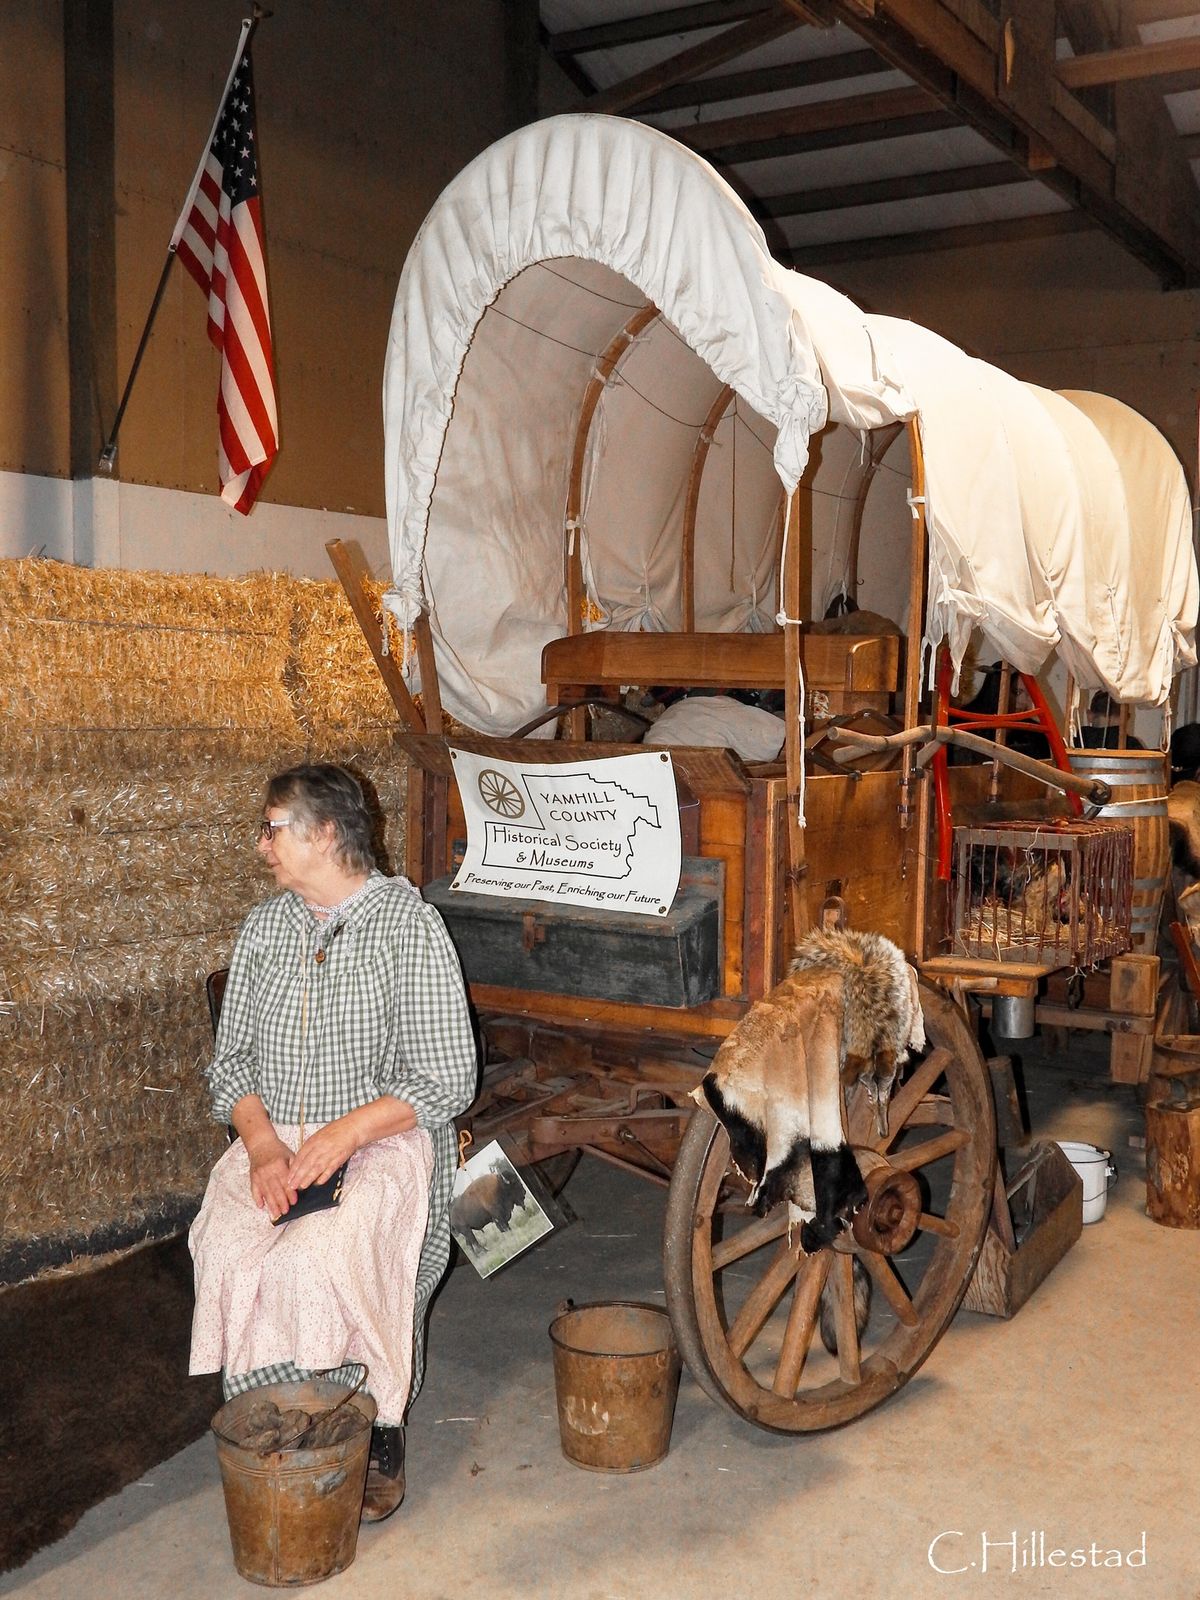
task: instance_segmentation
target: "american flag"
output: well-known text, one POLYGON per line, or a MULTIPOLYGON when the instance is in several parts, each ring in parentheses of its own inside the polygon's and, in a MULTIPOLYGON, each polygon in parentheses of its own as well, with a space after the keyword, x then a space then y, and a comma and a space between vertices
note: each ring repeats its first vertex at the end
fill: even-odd
POLYGON ((251 59, 240 47, 219 111, 209 147, 177 225, 172 241, 181 262, 208 296, 208 333, 222 357, 217 409, 219 422, 219 471, 223 500, 248 514, 278 448, 277 407, 255 140, 255 111, 251 59))

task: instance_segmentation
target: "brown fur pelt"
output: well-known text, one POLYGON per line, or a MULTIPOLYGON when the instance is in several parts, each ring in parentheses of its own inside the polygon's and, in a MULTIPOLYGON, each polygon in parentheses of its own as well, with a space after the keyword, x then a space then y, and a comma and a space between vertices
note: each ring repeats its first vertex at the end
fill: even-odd
POLYGON ((861 1079, 884 1120, 889 1094, 902 1061, 926 1041, 914 973, 896 946, 876 933, 811 933, 798 947, 788 976, 750 1011, 720 1049, 695 1098, 708 1105, 728 1130, 733 1161, 753 1186, 749 1202, 761 1215, 785 1198, 801 1226, 801 1246, 809 1251, 829 1244, 866 1197, 857 1163, 845 1140, 843 1086, 861 1079))

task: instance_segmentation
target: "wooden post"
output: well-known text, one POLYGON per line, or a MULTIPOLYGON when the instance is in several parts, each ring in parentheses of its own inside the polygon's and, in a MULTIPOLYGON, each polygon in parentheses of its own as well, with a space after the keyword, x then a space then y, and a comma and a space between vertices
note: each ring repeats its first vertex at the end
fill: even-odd
POLYGON ((426 732, 440 736, 443 731, 443 716, 434 647, 428 614, 422 611, 416 619, 413 630, 417 653, 421 682, 421 692, 426 732))
POLYGON ((366 588, 369 571, 359 546, 335 539, 327 542, 326 549, 385 685, 407 730, 416 733, 426 733, 425 724, 404 682, 400 667, 394 655, 384 653, 382 647, 382 619, 376 612, 366 588))
POLYGON ((804 731, 801 717, 800 692, 801 651, 800 628, 799 619, 801 554, 798 547, 800 533, 799 498, 797 493, 791 497, 786 530, 786 561, 783 575, 784 611, 788 621, 784 624, 786 748, 787 789, 788 885, 794 942, 798 943, 810 929, 810 920, 807 890, 804 829, 799 818, 799 800, 802 765, 804 757, 804 731))
MULTIPOLYGON (((914 417, 907 422, 913 497, 914 501, 911 533, 909 601, 905 666, 904 727, 906 731, 918 725, 921 686, 921 663, 926 583, 927 522, 924 501, 925 475, 919 418, 914 417)), ((921 783, 917 811, 917 850, 914 917, 911 950, 919 962, 929 954, 927 935, 927 904, 930 867, 928 850, 933 811, 930 781, 921 783)), ((912 824, 912 788, 916 760, 912 747, 905 747, 902 759, 900 802, 902 840, 912 824)))

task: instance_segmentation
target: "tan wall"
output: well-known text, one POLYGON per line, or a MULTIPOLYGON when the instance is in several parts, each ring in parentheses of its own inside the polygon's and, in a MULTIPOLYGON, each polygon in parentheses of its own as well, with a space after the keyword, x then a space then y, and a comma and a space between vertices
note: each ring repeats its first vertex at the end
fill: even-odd
MULTIPOLYGON (((266 501, 379 515, 383 509, 381 390, 387 330, 398 277, 411 237, 444 183, 510 125, 503 0, 355 0, 292 0, 261 26, 254 48, 258 133, 278 374, 282 449, 263 496, 266 501)), ((0 59, 27 63, 0 98, 0 279, 7 287, 0 313, 0 468, 54 475, 69 473, 62 8, 42 0, 6 0, 0 11, 0 59)), ((247 5, 238 0, 113 0, 116 171, 117 385, 124 382, 153 293, 171 231, 209 130, 247 5)), ((194 282, 176 265, 123 429, 119 468, 126 481, 215 493, 218 357, 205 336, 204 300, 194 282)))
POLYGON ((0 338, 0 469, 61 476, 69 471, 69 417, 67 327, 65 143, 61 41, 61 4, 54 0, 6 0, 0 11, 0 62, 4 63, 4 88, 0 96, 0 338))
POLYGON ((1200 390, 1200 290, 1163 292, 1153 275, 1099 231, 1034 242, 948 251, 855 264, 832 264, 820 274, 870 310, 916 320, 1021 378, 1051 388, 1095 389, 1124 401, 1157 425, 1176 448, 1194 492, 1197 468, 1197 395, 1200 390))

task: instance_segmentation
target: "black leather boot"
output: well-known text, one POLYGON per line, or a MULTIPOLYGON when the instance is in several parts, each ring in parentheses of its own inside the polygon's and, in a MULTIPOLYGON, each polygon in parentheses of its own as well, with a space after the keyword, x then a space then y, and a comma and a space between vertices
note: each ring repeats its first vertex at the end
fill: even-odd
POLYGON ((371 1456, 368 1469, 361 1520, 370 1522, 384 1519, 395 1511, 402 1502, 405 1491, 405 1430, 403 1425, 375 1425, 371 1431, 371 1456))

